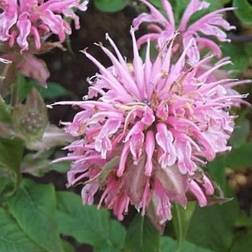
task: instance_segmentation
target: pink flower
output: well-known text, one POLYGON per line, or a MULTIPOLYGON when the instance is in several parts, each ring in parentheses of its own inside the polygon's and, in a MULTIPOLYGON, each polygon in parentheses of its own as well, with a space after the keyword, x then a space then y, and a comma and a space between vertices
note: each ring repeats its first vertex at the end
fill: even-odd
MULTIPOLYGON (((15 53, 3 55, 3 59, 2 60, 15 64, 15 67, 18 72, 27 77, 31 78, 35 80, 41 85, 45 87, 47 86, 47 79, 49 78, 50 74, 46 64, 42 59, 40 59, 34 55, 27 52, 24 52, 21 57, 20 55, 15 53)), ((1 62, 1 58, 0 61, 1 62)))
POLYGON ((17 66, 18 71, 22 73, 24 75, 33 79, 37 80, 41 85, 46 86, 47 86, 47 83, 46 82, 50 75, 49 71, 44 61, 38 58, 31 54, 24 54, 24 58, 23 56, 21 60, 17 66))
POLYGON ((64 41, 67 35, 71 34, 71 28, 69 23, 63 17, 69 18, 74 20, 76 29, 79 29, 79 18, 74 12, 75 9, 79 9, 85 11, 87 7, 87 1, 82 2, 79 0, 46 0, 48 1, 40 0, 0 0, 0 9, 2 9, 2 13, 0 15, 0 41, 8 42, 10 47, 13 47, 16 43, 23 51, 26 50, 32 45, 37 49, 41 49, 41 43, 52 34, 56 34, 59 38, 60 42, 64 41))
POLYGON ((192 15, 201 10, 208 8, 209 3, 199 0, 191 0, 186 9, 182 17, 180 24, 176 28, 174 16, 170 2, 167 0, 161 0, 166 15, 164 15, 146 0, 139 0, 149 7, 150 13, 143 13, 133 20, 133 27, 137 30, 142 23, 150 23, 149 27, 151 32, 139 38, 138 42, 138 46, 140 46, 148 40, 157 40, 160 48, 162 48, 169 41, 173 38, 175 33, 179 34, 174 51, 181 47, 185 48, 189 41, 192 41, 192 46, 187 52, 191 64, 198 62, 200 58, 200 50, 207 48, 211 50, 216 56, 220 57, 222 53, 219 46, 211 39, 208 37, 214 37, 220 41, 228 41, 227 36, 225 32, 236 28, 230 25, 222 16, 223 12, 234 9, 232 8, 225 8, 217 10, 208 14, 191 24, 189 22, 192 15))
POLYGON ((160 52, 153 62, 150 58, 150 43, 147 44, 146 58, 143 62, 139 54, 133 29, 131 31, 133 42, 133 63, 127 63, 112 40, 107 37, 115 51, 115 55, 100 44, 101 48, 110 59, 112 63, 111 67, 106 68, 91 55, 84 50, 85 55, 100 69, 90 87, 87 100, 76 102, 60 102, 55 104, 67 104, 79 106, 81 110, 67 126, 66 131, 70 134, 81 138, 65 148, 70 152, 68 156, 59 160, 69 160, 73 163, 68 175, 69 186, 84 183, 82 194, 83 199, 86 204, 93 204, 95 195, 99 190, 103 191, 99 205, 103 203, 121 220, 127 212, 129 205, 133 205, 144 214, 154 208, 155 217, 160 224, 172 218, 171 209, 173 203, 178 203, 185 207, 189 199, 189 195, 197 199, 199 206, 203 207, 208 204, 208 198, 214 194, 214 188, 210 180, 199 167, 214 159, 217 153, 226 151, 232 148, 226 144, 234 127, 233 117, 230 113, 230 108, 241 101, 242 96, 237 93, 230 92, 232 86, 242 83, 231 79, 212 80, 212 76, 223 66, 231 62, 225 58, 215 64, 208 70, 203 66, 211 60, 210 56, 200 61, 192 67, 186 61, 186 55, 191 47, 192 39, 176 61, 172 60, 173 42, 169 43, 169 48, 160 52))

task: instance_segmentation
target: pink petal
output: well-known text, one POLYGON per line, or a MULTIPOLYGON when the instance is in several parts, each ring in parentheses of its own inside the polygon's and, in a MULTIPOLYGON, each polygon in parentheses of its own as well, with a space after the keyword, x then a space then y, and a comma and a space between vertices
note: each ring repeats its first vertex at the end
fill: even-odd
POLYGON ((152 160, 155 148, 155 140, 153 132, 150 130, 149 130, 146 135, 145 148, 146 156, 147 158, 145 166, 145 175, 147 176, 151 176, 153 168, 153 165, 152 160))
POLYGON ((194 181, 192 179, 189 183, 188 189, 192 192, 197 199, 200 207, 203 207, 207 205, 207 199, 199 185, 194 181))
POLYGON ((176 159, 176 153, 173 144, 173 137, 172 133, 168 130, 165 124, 161 123, 160 122, 157 126, 157 130, 156 139, 158 145, 160 146, 161 152, 159 159, 159 162, 163 168, 166 168, 173 165, 175 163, 176 159))
POLYGON ((9 38, 10 34, 10 30, 12 26, 16 23, 18 15, 17 4, 17 0, 8 0, 8 3, 6 3, 7 6, 4 10, 0 15, 0 40, 3 41, 7 41, 9 38))
POLYGON ((189 22, 189 20, 193 14, 201 10, 209 7, 209 3, 204 1, 198 0, 191 0, 186 9, 182 17, 182 19, 179 28, 180 31, 185 31, 186 28, 189 22))
POLYGON ((21 73, 28 77, 32 78, 36 80, 43 86, 47 86, 47 84, 46 82, 50 75, 50 74, 44 61, 30 54, 25 54, 22 59, 22 60, 17 66, 17 67, 21 73))
POLYGON ((108 139, 112 136, 117 132, 121 125, 121 120, 108 119, 104 125, 101 129, 95 140, 95 149, 99 152, 101 153, 101 156, 104 160, 106 157, 107 152, 112 150, 112 144, 110 139, 108 139))
POLYGON ((17 42, 18 44, 22 49, 22 51, 27 50, 29 46, 28 42, 27 40, 29 35, 31 31, 31 22, 28 16, 29 15, 24 14, 22 15, 20 15, 17 22, 17 27, 19 30, 19 34, 17 38, 17 42))
POLYGON ((204 188, 207 195, 213 195, 215 190, 212 183, 209 178, 205 175, 203 175, 203 184, 202 184, 204 188))

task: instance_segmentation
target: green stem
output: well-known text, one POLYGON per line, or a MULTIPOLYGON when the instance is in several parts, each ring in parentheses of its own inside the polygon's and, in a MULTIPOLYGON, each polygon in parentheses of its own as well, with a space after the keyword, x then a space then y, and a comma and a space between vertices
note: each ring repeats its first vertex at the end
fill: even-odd
POLYGON ((174 216, 173 221, 174 229, 176 234, 177 244, 176 252, 181 252, 182 250, 183 244, 186 239, 187 234, 191 219, 195 209, 195 204, 196 203, 192 202, 188 204, 186 209, 177 204, 175 204, 174 209, 174 216))
POLYGON ((13 67, 12 71, 13 79, 11 85, 11 95, 10 99, 11 99, 10 101, 12 106, 14 106, 19 102, 18 91, 18 87, 20 80, 20 76, 19 76, 15 65, 11 66, 13 67))
POLYGON ((183 218, 182 213, 180 208, 181 207, 176 204, 175 206, 176 212, 176 229, 175 227, 176 231, 177 245, 176 252, 181 252, 182 250, 182 245, 185 239, 184 234, 183 218))
POLYGON ((17 84, 15 81, 13 84, 12 82, 11 93, 11 105, 14 106, 18 103, 18 91, 17 84))

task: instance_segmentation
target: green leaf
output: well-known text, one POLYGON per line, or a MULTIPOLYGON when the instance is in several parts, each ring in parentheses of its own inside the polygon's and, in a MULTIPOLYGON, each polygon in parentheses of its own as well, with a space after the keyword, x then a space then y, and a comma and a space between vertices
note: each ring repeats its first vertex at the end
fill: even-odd
POLYGON ((130 224, 128 230, 125 243, 125 251, 128 252, 158 252, 159 250, 159 233, 150 222, 148 219, 143 217, 139 215, 138 214, 130 224))
POLYGON ((239 44, 225 43, 226 44, 222 44, 223 55, 231 57, 233 64, 226 65, 226 69, 228 70, 232 70, 234 74, 238 74, 244 71, 248 68, 249 64, 249 58, 243 46, 239 44))
POLYGON ((247 143, 236 149, 233 149, 230 153, 225 156, 224 155, 224 159, 225 167, 226 167, 234 169, 238 169, 250 167, 252 164, 252 143, 247 143))
POLYGON ((75 252, 75 250, 73 246, 71 245, 72 244, 64 240, 62 240, 62 244, 64 251, 65 252, 75 252))
POLYGON ((161 0, 150 0, 151 3, 160 9, 164 8, 162 6, 161 0))
POLYGON ((21 75, 18 75, 18 81, 17 79, 18 84, 17 89, 18 87, 17 93, 18 91, 19 100, 22 101, 26 99, 26 98, 33 88, 36 88, 44 99, 53 99, 58 98, 63 96, 67 96, 71 94, 71 92, 66 89, 58 83, 54 82, 48 82, 48 84, 47 88, 43 87, 40 85, 34 80, 28 79, 21 75))
POLYGON ((246 42, 245 46, 244 47, 245 50, 249 58, 250 57, 252 56, 252 42, 246 42))
POLYGON ((7 139, 1 139, 0 137, 0 166, 13 171, 16 173, 20 172, 19 171, 20 165, 23 155, 24 148, 23 143, 21 140, 15 139, 11 140, 7 139))
MULTIPOLYGON (((160 246, 161 247, 160 252, 171 252, 176 251, 176 241, 169 237, 162 237, 160 243, 161 243, 160 246)), ((213 252, 211 250, 196 246, 196 245, 187 241, 184 241, 182 245, 180 250, 176 252, 213 252)))
POLYGON ((10 108, 5 102, 0 95, 0 121, 3 122, 11 122, 11 117, 10 108))
POLYGON ((210 5, 208 11, 208 12, 216 10, 225 7, 223 6, 231 0, 218 0, 220 1, 212 0, 206 0, 206 3, 207 1, 210 5))
POLYGON ((245 144, 248 137, 250 133, 250 124, 249 120, 243 117, 240 117, 238 121, 237 119, 236 126, 234 132, 231 137, 230 142, 231 146, 235 148, 239 148, 240 147, 244 144, 245 144))
POLYGON ((4 139, 0 138, 0 168, 4 169, 7 173, 11 173, 12 176, 14 176, 17 182, 20 177, 20 166, 22 159, 24 150, 24 146, 22 141, 18 139, 4 139))
POLYGON ((220 205, 210 206, 206 208, 197 208, 192 218, 189 230, 188 231, 188 240, 199 246, 206 248, 211 249, 216 252, 221 252, 228 251, 232 243, 233 237, 233 231, 232 229, 237 218, 239 213, 238 208, 238 204, 234 199, 231 202, 220 205))
POLYGON ((231 252, 246 252, 251 250, 252 246, 252 238, 251 240, 252 235, 252 231, 251 231, 246 234, 242 234, 238 236, 235 240, 233 245, 230 251, 231 252))
MULTIPOLYGON (((4 131, 1 131, 3 126, 0 122, 0 180, 1 178, 0 185, 1 183, 0 190, 1 200, 3 200, 7 197, 13 194, 20 181, 21 175, 21 164, 23 156, 24 150, 24 143, 20 139, 14 138, 14 134, 6 135, 1 138, 4 131)), ((6 125, 7 129, 11 127, 6 125)))
POLYGON ((207 165, 207 169, 209 173, 213 179, 211 180, 215 181, 216 185, 216 186, 221 185, 221 187, 219 191, 223 189, 224 195, 228 192, 229 192, 229 188, 225 172, 225 164, 224 160, 225 156, 220 156, 218 157, 207 165))
POLYGON ((235 225, 238 228, 247 228, 252 229, 252 218, 251 214, 249 215, 245 214, 247 213, 241 212, 240 216, 237 219, 235 225))
POLYGON ((35 81, 29 79, 20 74, 18 74, 17 77, 17 92, 18 98, 22 103, 26 98, 27 96, 35 86, 34 85, 35 81))
POLYGON ((42 185, 36 184, 28 180, 25 180, 20 188, 16 192, 14 196, 9 199, 8 204, 10 212, 14 217, 21 228, 28 237, 47 251, 50 252, 61 252, 63 251, 55 218, 56 204, 56 199, 55 192, 53 187, 49 185, 42 185))
POLYGON ((245 24, 248 25, 252 25, 252 7, 251 2, 250 4, 248 0, 233 0, 233 6, 237 8, 235 11, 235 13, 240 20, 245 24))
POLYGON ((99 10, 105 12, 116 12, 122 10, 128 3, 128 1, 126 0, 94 0, 95 7, 99 10))
POLYGON ((0 195, 3 194, 4 190, 5 192, 6 186, 7 188, 10 182, 10 179, 6 176, 0 176, 0 195))
POLYGON ((209 172, 214 178, 217 183, 223 186, 224 185, 226 181, 225 172, 225 168, 229 168, 234 170, 245 169, 251 167, 252 163, 252 143, 246 143, 237 148, 233 148, 230 152, 225 155, 217 157, 216 159, 208 164, 208 168, 209 172))
POLYGON ((65 96, 68 96, 70 93, 70 91, 69 91, 62 86, 58 83, 53 82, 49 82, 47 88, 42 88, 44 87, 38 86, 37 88, 40 92, 41 96, 45 99, 53 99, 65 96))
POLYGON ((0 234, 0 251, 3 252, 45 252, 45 250, 44 250, 38 246, 26 236, 26 234, 22 231, 18 225, 4 209, 0 208, 0 227, 1 225, 0 234))
POLYGON ((17 185, 19 181, 15 180, 9 175, 4 173, 0 173, 0 204, 4 204, 9 197, 11 197, 17 188, 17 185))
POLYGON ((118 252, 123 247, 125 236, 125 231, 122 225, 116 221, 110 219, 108 211, 102 209, 98 210, 93 206, 83 206, 83 205, 79 196, 73 193, 67 192, 57 192, 58 204, 57 219, 61 234, 72 236, 79 242, 82 243, 86 243, 91 245, 95 247, 96 251, 105 251, 105 247, 109 251, 114 252, 118 252))
POLYGON ((59 173, 66 173, 70 168, 70 162, 62 162, 58 163, 50 163, 49 170, 55 171, 59 173))
POLYGON ((94 250, 96 252, 117 252, 122 251, 117 249, 113 247, 112 247, 109 245, 105 245, 107 244, 100 246, 99 247, 95 247, 94 250))

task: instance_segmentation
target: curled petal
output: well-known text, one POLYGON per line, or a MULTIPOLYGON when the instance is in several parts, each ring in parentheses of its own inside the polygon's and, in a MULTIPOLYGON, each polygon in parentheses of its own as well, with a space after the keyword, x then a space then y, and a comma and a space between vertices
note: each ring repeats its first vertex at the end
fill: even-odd
POLYGON ((91 205, 93 204, 94 200, 94 196, 98 190, 99 189, 99 185, 94 183, 90 184, 88 184, 83 187, 81 193, 81 194, 84 204, 91 205))
POLYGON ((189 173, 195 170, 196 166, 192 159, 192 148, 190 143, 181 136, 175 139, 175 144, 177 152, 178 166, 179 169, 182 174, 189 172, 189 173))
POLYGON ((138 161, 142 155, 143 150, 144 136, 143 132, 140 132, 131 136, 129 143, 130 143, 130 150, 133 157, 134 163, 137 164, 138 162, 138 161))
POLYGON ((155 140, 153 132, 149 130, 146 135, 145 148, 145 150, 147 157, 145 168, 145 175, 150 177, 153 169, 153 165, 152 161, 153 155, 155 148, 155 140))
POLYGON ((202 184, 204 188, 207 195, 213 195, 215 190, 214 189, 213 185, 209 178, 205 175, 203 175, 203 184, 202 184))
POLYGON ((176 153, 173 144, 173 136, 171 132, 169 131, 168 130, 165 124, 160 123, 159 125, 158 123, 157 129, 156 140, 161 149, 161 154, 159 158, 159 162, 163 168, 166 168, 167 166, 171 166, 175 163, 176 159, 176 153))
POLYGON ((103 159, 104 158, 105 160, 106 156, 106 153, 112 149, 112 144, 109 138, 118 131, 118 130, 121 125, 121 121, 119 120, 110 119, 108 120, 107 120, 103 127, 101 129, 99 133, 96 138, 95 143, 95 147, 96 151, 100 152, 103 159))
POLYGON ((209 7, 209 3, 205 1, 197 0, 191 0, 186 9, 182 17, 181 24, 180 22, 179 30, 184 31, 188 25, 189 20, 193 14, 203 9, 205 9, 209 7))
POLYGON ((197 199, 200 207, 203 207, 207 205, 207 199, 205 195, 200 187, 196 182, 192 180, 191 182, 190 180, 188 187, 189 189, 197 199))
POLYGON ((125 169, 126 169, 125 165, 126 166, 127 159, 130 149, 129 142, 125 144, 122 151, 120 160, 119 165, 117 172, 117 176, 119 177, 123 175, 125 169))
POLYGON ((2 41, 6 41, 9 39, 10 35, 10 30, 15 23, 16 23, 18 15, 17 4, 17 0, 8 0, 8 3, 6 3, 6 7, 2 10, 4 10, 0 15, 0 40, 2 41))
POLYGON ((27 39, 31 31, 31 22, 28 17, 28 16, 24 14, 19 17, 17 24, 17 26, 19 30, 19 34, 17 38, 17 41, 18 45, 22 48, 22 52, 24 50, 27 50, 29 46, 27 39))

